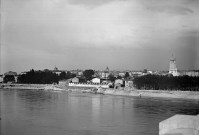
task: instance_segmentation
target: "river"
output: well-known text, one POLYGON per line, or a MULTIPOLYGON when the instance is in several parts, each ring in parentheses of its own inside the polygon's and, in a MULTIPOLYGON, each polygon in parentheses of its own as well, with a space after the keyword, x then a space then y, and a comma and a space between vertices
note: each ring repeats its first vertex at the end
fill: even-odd
POLYGON ((195 100, 172 99, 162 98, 145 98, 106 95, 102 95, 76 92, 61 92, 37 90, 13 90, 5 89, 7 90, 0 89, 1 118, 0 125, 1 135, 77 135, 158 135, 159 129, 159 122, 168 118, 176 114, 187 114, 194 115, 199 114, 199 101, 195 100))

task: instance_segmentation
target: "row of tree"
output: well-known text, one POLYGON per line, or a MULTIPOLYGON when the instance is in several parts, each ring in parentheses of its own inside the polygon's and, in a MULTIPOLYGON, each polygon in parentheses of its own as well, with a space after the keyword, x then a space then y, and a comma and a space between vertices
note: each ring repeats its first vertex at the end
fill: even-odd
POLYGON ((199 77, 181 76, 176 77, 172 76, 168 76, 150 75, 147 75, 143 76, 134 78, 133 82, 135 87, 138 89, 142 89, 159 90, 184 90, 199 91, 199 77))
POLYGON ((18 78, 18 82, 21 83, 38 84, 47 84, 58 83, 59 80, 67 79, 75 77, 76 75, 69 72, 65 73, 67 72, 61 72, 59 75, 50 71, 51 70, 38 71, 34 71, 33 69, 31 70, 25 74, 19 75, 18 78))

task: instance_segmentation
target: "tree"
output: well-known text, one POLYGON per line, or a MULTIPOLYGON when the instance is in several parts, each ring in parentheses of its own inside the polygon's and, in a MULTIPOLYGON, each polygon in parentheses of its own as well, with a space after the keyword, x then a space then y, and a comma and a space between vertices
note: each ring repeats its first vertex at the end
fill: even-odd
POLYGON ((146 76, 137 77, 133 79, 134 84, 137 89, 146 89, 163 90, 185 90, 194 91, 198 91, 199 87, 199 77, 181 76, 168 76, 150 75, 144 75, 146 76))
POLYGON ((87 70, 86 69, 83 73, 83 74, 86 79, 87 80, 91 80, 93 75, 94 75, 94 71, 91 69, 87 70))
POLYGON ((10 82, 15 82, 15 79, 13 75, 6 75, 3 79, 4 84, 5 83, 10 82))
POLYGON ((61 72, 59 76, 59 80, 67 79, 66 78, 66 72, 62 71, 64 72, 61 72))
POLYGON ((124 78, 128 78, 130 76, 128 72, 126 72, 124 78))
POLYGON ((33 69, 28 72, 25 73, 27 74, 23 74, 18 77, 18 81, 21 83, 39 84, 47 84, 58 83, 59 77, 56 73, 53 73, 49 70, 39 71, 34 71, 33 69))
POLYGON ((68 71, 66 74, 65 80, 66 79, 74 78, 76 75, 77 74, 74 74, 68 71))
POLYGON ((121 79, 123 78, 119 75, 118 74, 117 79, 121 79))
POLYGON ((111 73, 108 78, 112 81, 110 82, 114 82, 116 80, 116 76, 115 78, 111 73))
POLYGON ((143 73, 147 73, 147 69, 144 69, 143 73))

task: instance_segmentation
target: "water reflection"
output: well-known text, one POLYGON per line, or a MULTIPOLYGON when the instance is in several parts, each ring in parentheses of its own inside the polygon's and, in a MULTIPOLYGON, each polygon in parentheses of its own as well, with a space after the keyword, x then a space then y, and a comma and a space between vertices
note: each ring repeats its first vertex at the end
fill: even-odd
POLYGON ((177 113, 184 114, 193 114, 195 115, 199 113, 198 102, 190 100, 169 99, 125 97, 119 96, 99 95, 65 92, 51 92, 36 90, 0 90, 2 119, 2 135, 10 135, 14 134, 27 135, 55 135, 63 134, 72 135, 119 135, 123 134, 128 135, 158 135, 158 126, 159 122, 177 113))

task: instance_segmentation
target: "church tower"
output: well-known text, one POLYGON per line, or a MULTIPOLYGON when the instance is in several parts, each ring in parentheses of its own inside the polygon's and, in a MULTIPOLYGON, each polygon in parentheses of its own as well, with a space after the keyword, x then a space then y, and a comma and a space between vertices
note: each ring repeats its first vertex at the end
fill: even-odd
POLYGON ((105 72, 108 73, 109 73, 109 69, 107 65, 105 72))
POLYGON ((109 70, 108 65, 105 71, 105 75, 106 79, 106 81, 109 75, 109 70))
POLYGON ((173 55, 172 53, 172 56, 170 60, 169 74, 172 74, 174 76, 178 76, 178 73, 176 65, 176 59, 173 55))

